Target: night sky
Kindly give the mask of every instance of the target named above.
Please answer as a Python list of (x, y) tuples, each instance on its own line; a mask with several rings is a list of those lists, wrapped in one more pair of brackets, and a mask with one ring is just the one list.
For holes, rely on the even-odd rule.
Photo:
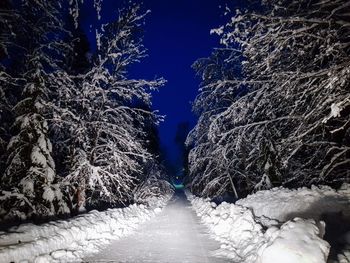
[[(145, 0), (142, 7), (146, 10), (150, 8), (151, 12), (146, 19), (144, 44), (148, 51), (148, 56), (142, 63), (132, 66), (130, 73), (130, 77), (152, 79), (156, 77), (164, 77), (168, 82), (159, 92), (154, 93), (153, 104), (154, 109), (158, 109), (162, 115), (166, 115), (166, 120), (159, 126), (159, 132), (162, 145), (166, 152), (169, 159), (175, 164), (179, 157), (179, 152), (174, 140), (178, 124), (182, 122), (189, 122), (191, 128), (195, 125), (196, 118), (191, 111), (191, 102), (196, 96), (200, 79), (196, 76), (191, 66), (196, 59), (209, 56), (213, 48), (218, 46), (218, 38), (210, 34), (210, 29), (218, 27), (223, 23), (222, 10), (218, 6), (225, 6), (226, 0)], [(81, 16), (81, 21), (85, 31), (88, 35), (93, 50), (95, 46), (95, 28), (99, 23), (96, 17), (96, 13), (92, 6), (92, 0), (85, 2)], [(114, 0), (104, 0), (101, 14), (102, 18), (101, 22), (109, 21), (116, 17), (117, 9), (126, 2)]]

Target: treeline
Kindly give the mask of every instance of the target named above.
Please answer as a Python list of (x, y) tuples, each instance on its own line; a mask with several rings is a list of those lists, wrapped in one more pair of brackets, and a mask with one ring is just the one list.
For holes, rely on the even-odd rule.
[(336, 187), (350, 180), (350, 23), (350, 6), (347, 0), (273, 0), (269, 1), (248, 1), (246, 8), (239, 7), (235, 11), (225, 10), (229, 15), (228, 23), (212, 31), (220, 36), (222, 47), (214, 50), (210, 57), (197, 60), (193, 66), (202, 81), (199, 93), (194, 103), (194, 110), (199, 116), (199, 121), (188, 137), (187, 144), (192, 147), (189, 157), (190, 175), (192, 191), (199, 195), (214, 196), (229, 192), (240, 197), (260, 189), (268, 189), (275, 186), (296, 187), (323, 184)]
[[(143, 12), (139, 5), (130, 4), (119, 11), (115, 20), (103, 25), (96, 32), (97, 50), (89, 52), (89, 43), (79, 24), (79, 9), (78, 2), (62, 0), (11, 1), (5, 0), (0, 3), (0, 95), (0, 173), (1, 177), (0, 208), (0, 221), (12, 222), (29, 219), (40, 220), (52, 217), (73, 215), (84, 208), (95, 208), (121, 206), (134, 202), (143, 201), (168, 189), (163, 170), (157, 157), (159, 153), (156, 126), (160, 119), (151, 109), (151, 91), (159, 88), (165, 82), (162, 78), (151, 81), (141, 79), (129, 79), (128, 74), (128, 67), (146, 56), (145, 49), (142, 44), (142, 27), (147, 12)], [(99, 16), (101, 1), (94, 1)], [(72, 7), (69, 2), (78, 5)]]

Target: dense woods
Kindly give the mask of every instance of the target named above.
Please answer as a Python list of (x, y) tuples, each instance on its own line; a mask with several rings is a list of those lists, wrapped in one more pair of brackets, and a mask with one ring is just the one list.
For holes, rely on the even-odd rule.
[[(142, 43), (143, 34), (142, 25), (148, 12), (142, 11), (140, 5), (130, 4), (119, 11), (114, 21), (104, 24), (96, 32), (97, 50), (90, 50), (87, 39), (79, 23), (79, 3), (71, 1), (48, 1), (44, 0), (32, 1), (2, 1), (0, 8), (0, 57), (1, 61), (0, 70), (0, 171), (1, 175), (0, 216), (2, 221), (11, 221), (31, 219), (40, 220), (60, 215), (65, 216), (77, 213), (85, 208), (97, 208), (122, 206), (139, 201), (146, 202), (147, 198), (158, 195), (170, 186), (164, 181), (165, 173), (157, 158), (159, 151), (156, 126), (162, 118), (151, 110), (151, 91), (156, 90), (165, 83), (164, 79), (149, 80), (128, 78), (128, 68), (147, 55)], [(98, 18), (101, 8), (100, 1), (94, 1)]]
[[(350, 0), (236, 0), (221, 1), (65, 0), (0, 0), (0, 262), (163, 262), (318, 263), (342, 263), (350, 261)], [(217, 47), (213, 48), (210, 33), (217, 37)]]
[(262, 189), (267, 189), (277, 186), (296, 187), (323, 184), (337, 187), (344, 182), (349, 182), (350, 155), (350, 99), (349, 95), (350, 65), (350, 3), (344, 0), (330, 1), (313, 0), (309, 1), (284, 0), (251, 2), (246, 7), (232, 11), (226, 8), (229, 20), (226, 24), (211, 31), (220, 36), (221, 47), (214, 50), (210, 57), (200, 59), (192, 65), (203, 81), (193, 107), (199, 117), (199, 121), (188, 137), (187, 144), (192, 147), (189, 156), (189, 166), (192, 192), (205, 196), (214, 196), (229, 192), (237, 197)]
[[(0, 204), (0, 216), (3, 221), (32, 219), (40, 220), (52, 217), (73, 215), (85, 209), (123, 206), (135, 202), (141, 202), (170, 188), (162, 165), (157, 127), (162, 118), (151, 109), (152, 93), (165, 84), (164, 78), (150, 80), (130, 78), (129, 73), (130, 66), (141, 61), (147, 54), (142, 42), (144, 20), (150, 14), (137, 4), (129, 3), (119, 10), (114, 20), (99, 25), (95, 32), (96, 48), (90, 48), (90, 41), (82, 28), (79, 15), (82, 2), (69, 0), (51, 1), (6, 0), (0, 3)], [(228, 22), (210, 32), (219, 36), (221, 45), (207, 58), (200, 58), (192, 65), (202, 82), (192, 108), (198, 116), (198, 123), (188, 136), (185, 148), (182, 143), (189, 127), (185, 122), (179, 126), (175, 140), (183, 156), (179, 160), (193, 192), (199, 195), (213, 197), (229, 193), (237, 198), (258, 190), (271, 188), (275, 186), (295, 187), (326, 184), (335, 187), (349, 181), (350, 157), (350, 118), (349, 75), (350, 29), (349, 2), (344, 0), (274, 1), (250, 1), (237, 8), (226, 7), (224, 12)], [(97, 21), (101, 19), (101, 1), (93, 1)]]

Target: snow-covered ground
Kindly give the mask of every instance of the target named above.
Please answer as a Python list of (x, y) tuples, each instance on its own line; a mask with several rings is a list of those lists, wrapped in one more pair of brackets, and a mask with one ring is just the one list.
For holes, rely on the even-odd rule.
[(305, 187), (293, 190), (287, 189), (281, 187), (268, 190), (260, 191), (236, 202), (236, 204), (246, 207), (251, 208), (256, 217), (266, 217), (284, 222), (299, 216), (306, 218), (321, 219), (328, 213), (335, 213), (342, 212), (343, 216), (350, 217), (350, 209), (349, 205), (350, 197), (350, 185), (345, 184), (337, 191), (327, 186), (313, 187), (310, 189)]
[(114, 240), (132, 233), (140, 224), (148, 220), (160, 212), (171, 196), (166, 196), (160, 200), (155, 198), (149, 201), (149, 205), (130, 205), (129, 207), (117, 209), (111, 209), (102, 212), (94, 211), (76, 217), (69, 220), (62, 220), (50, 222), (42, 225), (24, 224), (17, 227), (13, 227), (9, 231), (0, 233), (0, 263), (19, 262), (79, 262), (82, 258), (94, 253)]
[[(195, 197), (190, 194), (188, 196), (195, 210), (202, 220), (211, 230), (214, 235), (221, 243), (221, 248), (217, 253), (231, 257), (234, 262), (261, 263), (281, 262), (286, 263), (320, 263), (327, 262), (330, 246), (324, 239), (327, 227), (323, 221), (336, 217), (340, 220), (349, 220), (350, 206), (350, 192), (349, 185), (344, 185), (341, 190), (336, 191), (328, 187), (312, 187), (312, 189), (304, 188), (293, 190), (282, 188), (275, 188), (271, 190), (260, 191), (236, 202), (236, 204), (229, 204), (224, 202), (217, 206), (209, 200)], [(338, 237), (339, 242), (343, 242), (341, 250), (330, 262), (350, 262), (350, 232), (344, 231)]]
[[(195, 211), (214, 236), (221, 244), (219, 248), (204, 236), (206, 232), (196, 230), (199, 226), (188, 211), (189, 207), (180, 201), (172, 202), (166, 211), (140, 229), (140, 233), (130, 236), (121, 242), (106, 246), (112, 241), (132, 233), (141, 224), (160, 212), (168, 200), (169, 196), (162, 199), (153, 199), (149, 206), (135, 205), (120, 209), (112, 209), (102, 212), (93, 211), (68, 220), (54, 221), (43, 225), (23, 224), (0, 234), (0, 262), (77, 262), (87, 259), (101, 258), (101, 254), (114, 258), (132, 259), (143, 263), (150, 259), (154, 262), (164, 262), (164, 258), (170, 259), (174, 262), (179, 259), (191, 262), (203, 262), (203, 258), (210, 262), (226, 262), (225, 258), (229, 258), (236, 263), (271, 263), (275, 262), (292, 263), (322, 263), (329, 262), (350, 263), (350, 228), (346, 229), (350, 215), (350, 188), (347, 184), (341, 189), (337, 191), (327, 187), (302, 188), (294, 190), (279, 188), (258, 192), (238, 201), (234, 204), (223, 203), (217, 205), (209, 200), (195, 197), (188, 193), (187, 195)], [(330, 245), (325, 239), (329, 240), (336, 254), (329, 258)], [(103, 249), (113, 252), (104, 253), (91, 256)], [(140, 244), (135, 249), (130, 250), (130, 243)], [(338, 246), (335, 251), (333, 243)], [(333, 222), (335, 229), (330, 228)]]
[(233, 261), (227, 258), (215, 257), (212, 252), (220, 248), (220, 243), (210, 237), (208, 229), (202, 224), (194, 212), (189, 201), (181, 191), (177, 191), (173, 197), (168, 203), (161, 213), (141, 226), (138, 230), (124, 238), (114, 241), (104, 249), (90, 257), (85, 258), (84, 262), (145, 263), (228, 263)]

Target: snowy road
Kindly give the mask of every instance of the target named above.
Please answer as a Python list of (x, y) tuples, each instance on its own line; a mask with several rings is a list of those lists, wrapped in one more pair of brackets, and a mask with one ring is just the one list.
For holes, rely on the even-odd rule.
[(211, 253), (219, 248), (220, 244), (209, 237), (208, 230), (200, 223), (199, 219), (193, 211), (189, 202), (183, 192), (176, 194), (170, 202), (157, 217), (141, 226), (137, 232), (125, 238), (113, 242), (98, 254), (84, 260), (87, 262), (109, 262), (132, 263), (144, 263), (148, 262), (157, 263), (220, 263), (233, 262), (227, 259), (215, 258)]

